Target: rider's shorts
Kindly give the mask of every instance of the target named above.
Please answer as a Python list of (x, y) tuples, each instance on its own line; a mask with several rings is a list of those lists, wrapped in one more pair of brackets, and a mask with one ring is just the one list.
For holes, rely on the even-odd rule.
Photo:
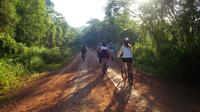
[(122, 58), (123, 63), (124, 62), (131, 63), (133, 62), (133, 58)]

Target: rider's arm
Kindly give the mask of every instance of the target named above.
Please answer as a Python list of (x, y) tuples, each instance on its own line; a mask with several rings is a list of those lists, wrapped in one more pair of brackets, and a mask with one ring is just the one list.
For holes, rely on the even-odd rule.
[(128, 45), (131, 49), (132, 51), (132, 46), (133, 45), (129, 44)]
[(121, 55), (123, 50), (123, 45), (117, 53), (117, 57), (120, 58)]
[(129, 44), (129, 45), (132, 51), (134, 49), (135, 43), (131, 44), (133, 45)]

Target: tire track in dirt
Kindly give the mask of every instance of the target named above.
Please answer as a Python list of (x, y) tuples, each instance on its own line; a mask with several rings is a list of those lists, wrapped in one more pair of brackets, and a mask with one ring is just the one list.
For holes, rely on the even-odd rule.
[[(185, 100), (177, 101), (177, 96), (181, 97), (185, 96), (175, 92), (175, 95), (169, 93), (177, 88), (172, 89), (160, 82), (154, 79), (145, 76), (138, 72), (134, 71), (134, 86), (124, 86), (117, 64), (114, 62), (109, 62), (110, 66), (107, 75), (103, 78), (101, 72), (94, 50), (88, 49), (85, 63), (82, 61), (79, 53), (68, 66), (60, 70), (55, 74), (40, 80), (35, 83), (28, 88), (24, 89), (18, 96), (20, 97), (12, 102), (16, 102), (5, 106), (5, 108), (1, 108), (0, 112), (189, 112), (190, 110), (193, 112), (198, 112), (199, 108), (199, 104), (194, 105), (195, 101), (191, 101), (187, 98), (182, 98), (187, 100), (186, 104), (181, 103)], [(178, 103), (185, 105), (189, 105), (191, 107), (182, 106)]]
[[(65, 79), (69, 79), (75, 73), (72, 73), (68, 72), (72, 69), (77, 68), (74, 66), (79, 65), (79, 60), (80, 54), (74, 58), (74, 59), (68, 66), (58, 71), (58, 73), (52, 76), (51, 76), (46, 80), (42, 81), (42, 83), (36, 83), (36, 85), (34, 85), (34, 88), (30, 87), (22, 91), (22, 93), (18, 93), (23, 95), (16, 95), (23, 98), (19, 99), (16, 99), (16, 101), (11, 101), (14, 102), (7, 106), (6, 107), (5, 109), (1, 110), (0, 111), (6, 111), (4, 112), (11, 111), (15, 111), (17, 112), (22, 111), (26, 111), (30, 110), (32, 111), (37, 110), (41, 107), (43, 107), (47, 106), (55, 99), (59, 96), (62, 91), (58, 88), (56, 87), (61, 87), (62, 89)], [(64, 73), (67, 72), (68, 74)], [(21, 96), (24, 95), (26, 96)]]
[[(107, 75), (111, 82), (114, 84), (115, 88), (112, 92), (113, 93), (111, 102), (108, 105), (104, 111), (108, 112), (115, 111), (122, 112), (120, 111), (131, 112), (199, 112), (200, 110), (200, 102), (194, 97), (190, 93), (191, 89), (183, 88), (178, 88), (175, 84), (173, 88), (173, 86), (160, 81), (151, 77), (146, 76), (143, 74), (135, 70), (133, 71), (134, 75), (134, 82), (133, 86), (124, 86), (123, 88), (124, 83), (123, 82), (120, 74), (120, 70), (119, 66), (116, 66), (120, 63), (113, 62), (109, 62), (110, 67), (108, 71)], [(200, 92), (196, 91), (195, 95), (197, 96)], [(94, 56), (94, 51), (93, 54)]]
[[(88, 56), (85, 63), (83, 63), (81, 59), (80, 54), (66, 67), (63, 69), (59, 71), (59, 73), (53, 76), (46, 81), (42, 85), (38, 85), (38, 88), (33, 91), (28, 95), (22, 99), (17, 100), (18, 103), (7, 106), (7, 109), (4, 109), (4, 111), (9, 111), (18, 112), (25, 111), (23, 112), (30, 111), (37, 111), (35, 112), (42, 111), (40, 112), (47, 111), (57, 111), (57, 106), (67, 99), (71, 99), (74, 101), (70, 101), (70, 103), (74, 103), (77, 99), (81, 99), (81, 97), (86, 96), (91, 91), (92, 87), (96, 84), (99, 84), (94, 81), (94, 83), (90, 84), (96, 77), (92, 76), (98, 72), (97, 63), (88, 51)], [(63, 106), (65, 107), (61, 107), (61, 111), (67, 106)], [(81, 89), (85, 87), (85, 86), (89, 86), (84, 89)], [(71, 111), (70, 107), (68, 111)]]
[[(45, 106), (55, 98), (59, 95), (60, 90), (54, 88), (56, 87), (63, 86), (61, 85), (65, 83), (63, 83), (65, 79), (70, 77), (70, 76), (65, 74), (64, 72), (68, 71), (74, 67), (75, 63), (76, 63), (80, 56), (81, 55), (77, 55), (75, 59), (66, 67), (60, 70), (57, 74), (52, 76), (46, 80), (42, 81), (42, 83), (36, 83), (36, 85), (34, 85), (34, 91), (30, 90), (33, 89), (30, 87), (26, 89), (23, 90), (22, 93), (18, 93), (21, 94), (23, 94), (21, 95), (18, 95), (19, 97), (16, 101), (15, 100), (13, 105), (13, 103), (8, 106), (10, 108), (2, 110), (3, 111), (17, 111), (15, 112), (24, 111), (34, 111), (34, 110), (42, 105)], [(22, 97), (20, 99), (20, 96)], [(42, 85), (37, 85), (40, 84)], [(22, 95), (24, 95), (26, 96), (23, 96)], [(41, 103), (38, 103), (39, 102)]]
[[(63, 96), (62, 101), (61, 103), (61, 101), (55, 105), (53, 111), (70, 111), (68, 112), (77, 111), (81, 109), (81, 108), (83, 109), (83, 107), (80, 107), (84, 105), (83, 103), (87, 103), (85, 102), (81, 102), (82, 100), (84, 101), (84, 97), (87, 97), (91, 91), (92, 87), (93, 87), (97, 84), (95, 78), (97, 77), (93, 75), (97, 74), (96, 73), (95, 70), (97, 70), (98, 71), (96, 67), (97, 61), (95, 60), (94, 59), (91, 54), (91, 52), (88, 48), (88, 53), (86, 60), (86, 62), (80, 64), (77, 76), (78, 77), (77, 80), (74, 81), (74, 86), (71, 92), (71, 94), (66, 97)], [(85, 104), (84, 109), (88, 108)], [(83, 111), (85, 110), (81, 110)]]

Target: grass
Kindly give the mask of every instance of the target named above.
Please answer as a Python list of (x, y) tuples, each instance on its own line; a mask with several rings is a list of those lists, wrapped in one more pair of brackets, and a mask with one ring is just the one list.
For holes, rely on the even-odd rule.
[(50, 49), (38, 47), (32, 47), (30, 48), (25, 48), (21, 51), (22, 52), (14, 55), (16, 56), (8, 56), (1, 58), (0, 59), (0, 99), (1, 99), (12, 90), (12, 91), (17, 89), (25, 85), (31, 81), (39, 78), (43, 76), (41, 73), (44, 73), (49, 71), (53, 71), (57, 69), (63, 65), (72, 55), (74, 50), (68, 48), (64, 49), (54, 48)]

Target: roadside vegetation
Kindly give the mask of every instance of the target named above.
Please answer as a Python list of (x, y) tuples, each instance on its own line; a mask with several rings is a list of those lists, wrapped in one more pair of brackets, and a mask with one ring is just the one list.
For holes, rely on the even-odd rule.
[(89, 26), (85, 27), (82, 33), (83, 41), (89, 45), (94, 46), (103, 41), (111, 42), (115, 44), (115, 48), (118, 49), (121, 44), (124, 37), (129, 37), (131, 41), (134, 46), (134, 60), (136, 67), (142, 70), (155, 75), (163, 79), (171, 80), (176, 82), (180, 84), (186, 84), (199, 85), (200, 76), (199, 78), (200, 70), (199, 68), (200, 64), (200, 21), (200, 4), (198, 0), (151, 0), (138, 6), (133, 0), (108, 0), (108, 3), (105, 9), (106, 18), (102, 21), (93, 19), (88, 22)]
[(0, 9), (0, 95), (5, 94), (11, 90), (15, 89), (29, 82), (25, 79), (35, 79), (35, 77), (43, 76), (37, 73), (44, 73), (42, 72), (52, 71), (60, 67), (71, 57), (74, 52), (74, 48), (73, 44), (75, 41), (77, 36), (77, 32), (73, 27), (69, 26), (62, 15), (54, 10), (54, 4), (49, 0), (41, 0), (37, 1), (29, 0), (1, 0)]
[(101, 21), (97, 19), (92, 19), (89, 21), (87, 26), (77, 29), (69, 26), (62, 15), (54, 10), (54, 4), (49, 0), (1, 0), (0, 3), (0, 95), (6, 94), (10, 90), (20, 87), (26, 78), (34, 76), (33, 74), (41, 73), (47, 71), (51, 71), (61, 67), (63, 63), (71, 57), (75, 50), (73, 49), (83, 43), (90, 47), (95, 48), (99, 42), (105, 41), (113, 43), (116, 51), (118, 50), (122, 43), (123, 37), (129, 37), (134, 47), (134, 62), (135, 66), (143, 71), (150, 73), (164, 79), (176, 81), (177, 83), (199, 85), (200, 63), (200, 4), (198, 0), (151, 0), (136, 7), (134, 0), (108, 0), (107, 5), (105, 8), (105, 19)]

